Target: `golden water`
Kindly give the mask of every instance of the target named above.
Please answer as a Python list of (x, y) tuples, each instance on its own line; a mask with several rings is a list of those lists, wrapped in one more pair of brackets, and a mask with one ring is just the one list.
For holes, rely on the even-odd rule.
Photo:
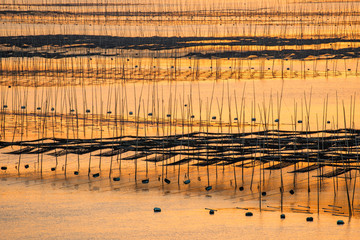
[[(0, 214), (1, 238), (8, 239), (38, 238), (43, 239), (201, 239), (205, 238), (232, 239), (278, 238), (283, 239), (357, 239), (360, 234), (358, 230), (360, 204), (356, 170), (329, 179), (313, 177), (335, 169), (331, 166), (307, 173), (291, 174), (294, 165), (278, 170), (263, 170), (274, 162), (257, 165), (253, 168), (222, 164), (199, 167), (186, 164), (165, 167), (162, 163), (145, 162), (146, 157), (131, 161), (121, 160), (138, 152), (132, 151), (110, 157), (99, 157), (100, 150), (88, 154), (54, 157), (47, 154), (6, 154), (25, 146), (6, 146), (7, 143), (47, 138), (83, 139), (125, 136), (144, 136), (161, 137), (192, 132), (238, 133), (277, 129), (296, 131), (332, 130), (342, 128), (359, 128), (359, 14), (359, 1), (217, 1), (162, 0), (112, 1), (88, 0), (75, 3), (63, 0), (47, 0), (15, 1), (1, 0), (0, 5), (0, 104), (1, 108), (0, 129), (1, 135), (0, 166), (8, 168), (0, 171)], [(168, 161), (180, 160), (189, 151), (184, 140), (183, 153)], [(215, 216), (209, 215), (205, 208), (216, 209)], [(346, 221), (344, 226), (335, 225), (338, 218)], [(153, 213), (153, 207), (162, 207), (162, 213)], [(254, 211), (254, 217), (245, 217), (245, 211)], [(314, 223), (305, 222), (307, 216), (314, 216)], [(299, 163), (296, 168), (306, 167), (309, 163)], [(204, 191), (207, 185), (212, 185), (212, 191)], [(286, 213), (286, 219), (281, 220), (279, 214)], [(149, 184), (143, 184), (141, 180), (149, 178)], [(190, 185), (183, 184), (186, 179), (191, 179)], [(170, 184), (163, 183), (164, 178), (171, 180)], [(120, 177), (120, 181), (113, 181), (113, 177)]]

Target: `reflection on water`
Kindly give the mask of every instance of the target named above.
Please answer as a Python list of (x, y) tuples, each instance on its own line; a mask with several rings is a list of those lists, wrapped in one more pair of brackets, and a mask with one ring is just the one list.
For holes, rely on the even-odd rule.
[[(160, 239), (181, 238), (201, 239), (205, 237), (236, 239), (240, 235), (251, 239), (262, 235), (290, 239), (317, 236), (321, 238), (357, 238), (359, 233), (357, 229), (360, 206), (357, 182), (359, 167), (358, 95), (359, 61), (359, 1), (272, 1), (264, 2), (203, 0), (199, 1), (92, 1), (88, 0), (75, 3), (63, 0), (17, 2), (4, 0), (0, 4), (0, 141), (0, 184), (4, 190), (1, 199), (0, 222), (6, 229), (4, 238), (95, 238)], [(306, 216), (314, 216), (314, 223), (305, 222)], [(335, 225), (338, 219), (345, 220), (345, 226)], [(253, 211), (254, 217), (244, 217), (246, 211)], [(164, 210), (158, 214), (153, 213), (154, 206)], [(286, 219), (280, 220), (279, 213), (286, 213)], [(213, 216), (208, 213), (209, 208), (217, 210)]]
[[(8, 231), (2, 232), (5, 238), (16, 236), (20, 238), (36, 237), (45, 238), (62, 238), (81, 239), (85, 238), (100, 239), (115, 239), (125, 235), (127, 239), (162, 239), (181, 238), (202, 239), (209, 234), (218, 238), (238, 239), (239, 234), (248, 239), (255, 239), (260, 233), (263, 237), (286, 239), (301, 239), (305, 236), (310, 238), (315, 235), (320, 239), (333, 238), (356, 239), (359, 233), (358, 227), (359, 220), (332, 216), (326, 214), (322, 215), (297, 213), (286, 213), (286, 219), (281, 220), (278, 212), (265, 211), (261, 212), (250, 210), (254, 212), (254, 217), (245, 217), (246, 210), (237, 209), (233, 206), (242, 206), (224, 199), (220, 196), (211, 198), (201, 195), (192, 194), (187, 196), (175, 194), (160, 195), (153, 191), (129, 191), (125, 193), (121, 190), (117, 191), (81, 191), (65, 188), (59, 189), (61, 182), (52, 188), (48, 183), (37, 182), (38, 185), (23, 188), (16, 182), (5, 189), (9, 194), (1, 198), (1, 203), (5, 210), (2, 215), (2, 224)], [(213, 216), (204, 208), (213, 208), (218, 209)], [(336, 225), (337, 218), (345, 220), (345, 225), (341, 226)], [(162, 213), (153, 212), (154, 206), (162, 207)], [(307, 216), (314, 216), (314, 222), (305, 222)], [(21, 228), (13, 228), (12, 224), (20, 224)], [(24, 194), (19, 194), (20, 189)]]

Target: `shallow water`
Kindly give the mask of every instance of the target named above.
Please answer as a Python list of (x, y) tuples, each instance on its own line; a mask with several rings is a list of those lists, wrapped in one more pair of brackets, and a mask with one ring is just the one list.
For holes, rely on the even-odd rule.
[[(281, 220), (278, 212), (272, 212), (253, 210), (254, 217), (245, 217), (246, 210), (235, 209), (235, 207), (246, 207), (245, 204), (225, 200), (221, 194), (214, 194), (210, 197), (194, 195), (188, 196), (165, 194), (161, 191), (153, 190), (148, 192), (140, 191), (88, 191), (61, 189), (41, 182), (36, 186), (27, 187), (23, 182), (18, 183), (17, 180), (8, 180), (6, 184), (2, 181), (1, 207), (1, 214), (2, 238), (7, 239), (41, 238), (46, 239), (154, 239), (201, 239), (205, 238), (236, 239), (258, 239), (259, 237), (269, 239), (277, 238), (282, 239), (300, 239), (316, 237), (318, 239), (357, 239), (360, 233), (358, 227), (359, 219), (339, 217), (323, 214), (286, 213), (286, 219)], [(219, 209), (211, 216), (205, 208)], [(162, 213), (153, 212), (153, 207), (161, 207)], [(336, 224), (337, 219), (343, 219), (345, 224), (341, 226)], [(305, 222), (308, 216), (314, 216), (314, 222)]]

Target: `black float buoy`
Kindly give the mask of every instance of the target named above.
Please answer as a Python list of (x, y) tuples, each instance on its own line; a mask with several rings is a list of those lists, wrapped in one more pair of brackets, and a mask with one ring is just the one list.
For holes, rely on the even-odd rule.
[(212, 215), (216, 212), (212, 209), (210, 209), (209, 212), (210, 215)]
[(109, 111), (108, 110), (107, 114), (111, 114), (113, 112)]
[(253, 216), (253, 213), (251, 212), (247, 212), (246, 211), (245, 216)]
[(298, 120), (299, 125), (301, 122), (302, 124), (302, 120)]
[(238, 190), (243, 191), (244, 189), (244, 187), (242, 186), (238, 188), (240, 189)]
[(313, 217), (307, 217), (306, 220), (308, 222), (313, 222)]
[(184, 184), (189, 184), (190, 182), (189, 178), (188, 180), (186, 180), (185, 179)]
[(261, 192), (262, 196), (266, 196), (266, 192), (262, 192), (262, 194)]
[(41, 110), (41, 107), (37, 107), (37, 110)]
[(194, 116), (193, 114), (191, 117), (192, 119), (196, 117)]
[(214, 116), (213, 115), (212, 120), (216, 120), (216, 116)]
[(338, 220), (337, 223), (337, 225), (343, 225), (344, 223), (344, 221), (342, 220)]
[(167, 114), (167, 117), (171, 117), (171, 114)]
[(155, 207), (154, 210), (154, 212), (161, 212), (161, 208), (157, 207)]
[(210, 191), (212, 188), (212, 186), (208, 186), (204, 189), (207, 191)]
[(285, 214), (281, 214), (280, 217), (281, 219), (285, 219)]
[(1, 169), (2, 170), (7, 170), (7, 167), (6, 166), (2, 166)]
[(293, 189), (292, 189), (288, 192), (292, 195), (295, 193)]
[(57, 168), (53, 167), (52, 166), (51, 171), (55, 171), (56, 169)]
[(100, 176), (100, 174), (98, 173), (94, 173), (96, 174), (93, 174), (94, 179), (95, 178)]
[(279, 121), (279, 119), (274, 119), (276, 120), (274, 121), (278, 123)]
[(86, 113), (90, 113), (90, 110), (88, 109), (87, 108)]
[(29, 167), (29, 165), (27, 163), (24, 167), (26, 168), (24, 169), (28, 169)]
[(115, 177), (114, 176), (113, 181), (120, 181), (120, 177)]
[(142, 183), (145, 184), (149, 183), (149, 179), (146, 179), (142, 180)]
[(171, 182), (169, 179), (165, 178), (164, 181), (168, 184), (172, 183)]
[(130, 110), (129, 115), (133, 115), (133, 112), (131, 111)]
[(148, 113), (148, 116), (153, 116), (153, 114), (152, 113)]
[(255, 122), (256, 120), (256, 118), (252, 118), (251, 121)]
[(79, 175), (79, 171), (74, 171), (74, 175)]

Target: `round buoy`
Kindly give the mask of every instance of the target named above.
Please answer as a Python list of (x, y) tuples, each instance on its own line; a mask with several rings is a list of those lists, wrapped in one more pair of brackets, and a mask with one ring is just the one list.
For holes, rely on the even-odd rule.
[(294, 191), (294, 190), (291, 189), (289, 192), (292, 196), (295, 192)]
[(78, 171), (74, 171), (74, 175), (79, 175), (79, 172)]
[(266, 192), (262, 192), (262, 194), (261, 192), (262, 196), (266, 196)]
[(7, 170), (7, 167), (6, 166), (2, 166), (1, 169), (2, 170)]
[(240, 189), (238, 190), (243, 191), (244, 189), (244, 187), (242, 186), (238, 188)]
[(172, 182), (168, 179), (166, 178), (164, 179), (165, 183), (170, 184)]
[(161, 208), (155, 207), (154, 210), (154, 212), (161, 212)]
[(312, 222), (313, 221), (313, 217), (307, 217), (306, 220), (308, 222)]
[(100, 174), (98, 173), (94, 173), (96, 174), (93, 174), (94, 179), (95, 178), (100, 176)]
[(281, 219), (285, 219), (285, 214), (281, 214), (280, 217)]
[(24, 169), (28, 169), (29, 167), (29, 165), (27, 163), (24, 167), (26, 168)]
[(212, 186), (208, 186), (204, 189), (207, 191), (210, 191), (212, 188)]
[(210, 209), (209, 212), (210, 215), (212, 215), (216, 212), (212, 209)]
[(114, 176), (113, 181), (120, 181), (120, 177), (115, 177)]
[(246, 211), (245, 216), (253, 216), (253, 213), (251, 212), (247, 212)]
[(337, 225), (343, 225), (344, 223), (344, 221), (342, 220), (338, 220), (337, 223)]
[(149, 179), (146, 179), (142, 180), (142, 183), (145, 184), (149, 183)]
[(56, 169), (57, 168), (53, 167), (52, 166), (51, 171), (55, 171)]
[(344, 221), (342, 220), (337, 220), (336, 224), (339, 225), (343, 225), (344, 223)]
[(186, 180), (185, 179), (184, 184), (189, 184), (190, 182), (189, 178), (188, 180)]

